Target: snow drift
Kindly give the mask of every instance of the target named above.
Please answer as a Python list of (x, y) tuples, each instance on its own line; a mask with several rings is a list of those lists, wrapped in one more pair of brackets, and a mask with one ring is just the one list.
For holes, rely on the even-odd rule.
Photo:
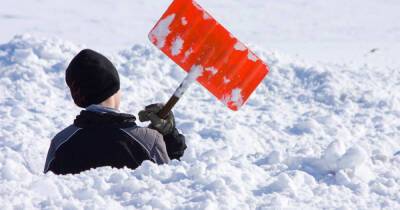
[[(400, 95), (400, 71), (384, 67), (357, 66), (348, 64), (308, 64), (274, 52), (256, 51), (259, 56), (270, 64), (271, 72), (240, 112), (231, 112), (198, 85), (192, 87), (175, 109), (177, 126), (187, 137), (188, 148), (181, 162), (175, 161), (168, 165), (158, 166), (148, 161), (136, 170), (123, 169), (119, 170), (108, 167), (91, 170), (77, 175), (58, 176), (42, 173), (48, 147), (51, 139), (58, 131), (71, 123), (79, 110), (74, 106), (64, 81), (64, 71), (70, 60), (82, 47), (58, 39), (40, 39), (26, 35), (21, 35), (0, 46), (0, 209), (64, 208), (69, 209), (242, 209), (289, 208), (327, 208), (362, 209), (381, 208), (400, 209), (400, 155), (394, 155), (400, 148)], [(115, 64), (121, 75), (123, 97), (122, 110), (134, 114), (147, 104), (166, 101), (186, 74), (154, 48), (149, 46), (136, 45), (131, 48), (112, 55), (105, 53)]]

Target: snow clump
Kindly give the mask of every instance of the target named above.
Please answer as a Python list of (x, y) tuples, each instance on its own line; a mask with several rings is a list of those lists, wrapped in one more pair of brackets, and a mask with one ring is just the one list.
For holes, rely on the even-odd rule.
[(155, 41), (158, 48), (162, 48), (165, 46), (166, 40), (166, 39), (170, 33), (170, 29), (169, 28), (175, 17), (175, 14), (171, 14), (160, 21), (150, 33), (150, 39)]

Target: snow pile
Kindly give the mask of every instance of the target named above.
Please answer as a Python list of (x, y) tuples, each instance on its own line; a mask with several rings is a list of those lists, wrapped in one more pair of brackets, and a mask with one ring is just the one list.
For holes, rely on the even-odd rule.
[[(311, 175), (320, 181), (323, 181), (329, 184), (336, 184), (343, 185), (351, 189), (356, 191), (363, 187), (363, 183), (367, 183), (375, 177), (367, 162), (368, 157), (366, 152), (362, 147), (354, 146), (346, 150), (342, 142), (336, 141), (331, 143), (320, 158), (302, 158), (296, 157), (288, 160), (287, 164), (291, 169), (303, 171)], [(356, 185), (355, 183), (360, 183), (360, 185)]]
[[(359, 66), (348, 64), (308, 64), (272, 52), (254, 51), (271, 66), (270, 74), (239, 112), (232, 112), (199, 85), (192, 85), (174, 110), (178, 127), (187, 137), (188, 148), (181, 162), (174, 161), (169, 165), (157, 166), (150, 162), (146, 162), (136, 170), (119, 170), (106, 167), (85, 172), (78, 175), (57, 176), (42, 173), (46, 154), (51, 139), (58, 131), (71, 123), (79, 110), (73, 104), (64, 81), (64, 71), (73, 55), (83, 48), (61, 40), (39, 39), (26, 35), (18, 36), (0, 47), (0, 209), (55, 209), (198, 209), (333, 208), (362, 209), (379, 208), (400, 209), (400, 155), (395, 155), (400, 149), (400, 97), (397, 93), (400, 89), (400, 72), (393, 69), (384, 67)], [(105, 53), (115, 64), (121, 75), (123, 100), (122, 110), (134, 114), (147, 104), (158, 102), (165, 102), (187, 74), (173, 64), (154, 47), (136, 45), (131, 48), (112, 55)]]

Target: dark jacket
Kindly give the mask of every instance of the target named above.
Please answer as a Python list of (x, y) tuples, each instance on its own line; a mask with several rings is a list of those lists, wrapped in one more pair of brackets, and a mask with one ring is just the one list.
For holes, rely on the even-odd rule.
[(137, 168), (144, 160), (150, 160), (158, 164), (163, 164), (167, 163), (172, 159), (179, 159), (183, 154), (186, 148), (185, 137), (179, 133), (176, 129), (170, 134), (163, 136), (157, 131), (149, 128), (138, 127), (135, 122), (135, 118), (133, 115), (109, 112), (105, 113), (89, 111), (84, 110), (80, 113), (72, 125), (68, 127), (56, 135), (52, 141), (47, 156), (44, 172), (52, 171), (56, 174), (75, 174), (93, 168), (105, 166), (109, 166), (119, 168), (127, 167), (133, 169)]

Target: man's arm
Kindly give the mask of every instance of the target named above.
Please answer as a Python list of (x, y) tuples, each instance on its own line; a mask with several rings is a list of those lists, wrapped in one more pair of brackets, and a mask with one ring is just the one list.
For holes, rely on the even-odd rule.
[[(137, 142), (146, 150), (148, 154), (150, 159), (154, 162), (158, 164), (167, 164), (170, 160), (163, 137), (159, 132), (153, 129), (148, 128), (136, 127), (131, 127), (133, 128), (128, 128), (120, 129), (130, 136), (133, 140)], [(136, 153), (133, 149), (128, 151), (134, 154)]]
[(171, 160), (174, 159), (180, 160), (181, 156), (182, 157), (187, 146), (185, 142), (185, 136), (179, 133), (177, 129), (175, 127), (172, 132), (166, 135), (164, 135), (164, 139), (167, 149), (168, 155)]
[(145, 107), (146, 108), (138, 113), (140, 122), (149, 121), (152, 123), (149, 126), (149, 128), (156, 130), (163, 135), (164, 140), (167, 150), (168, 155), (170, 159), (179, 159), (184, 155), (184, 151), (187, 147), (185, 141), (185, 137), (181, 134), (179, 132), (175, 127), (175, 118), (171, 110), (166, 119), (162, 119), (156, 114), (163, 108), (163, 104), (153, 104)]

